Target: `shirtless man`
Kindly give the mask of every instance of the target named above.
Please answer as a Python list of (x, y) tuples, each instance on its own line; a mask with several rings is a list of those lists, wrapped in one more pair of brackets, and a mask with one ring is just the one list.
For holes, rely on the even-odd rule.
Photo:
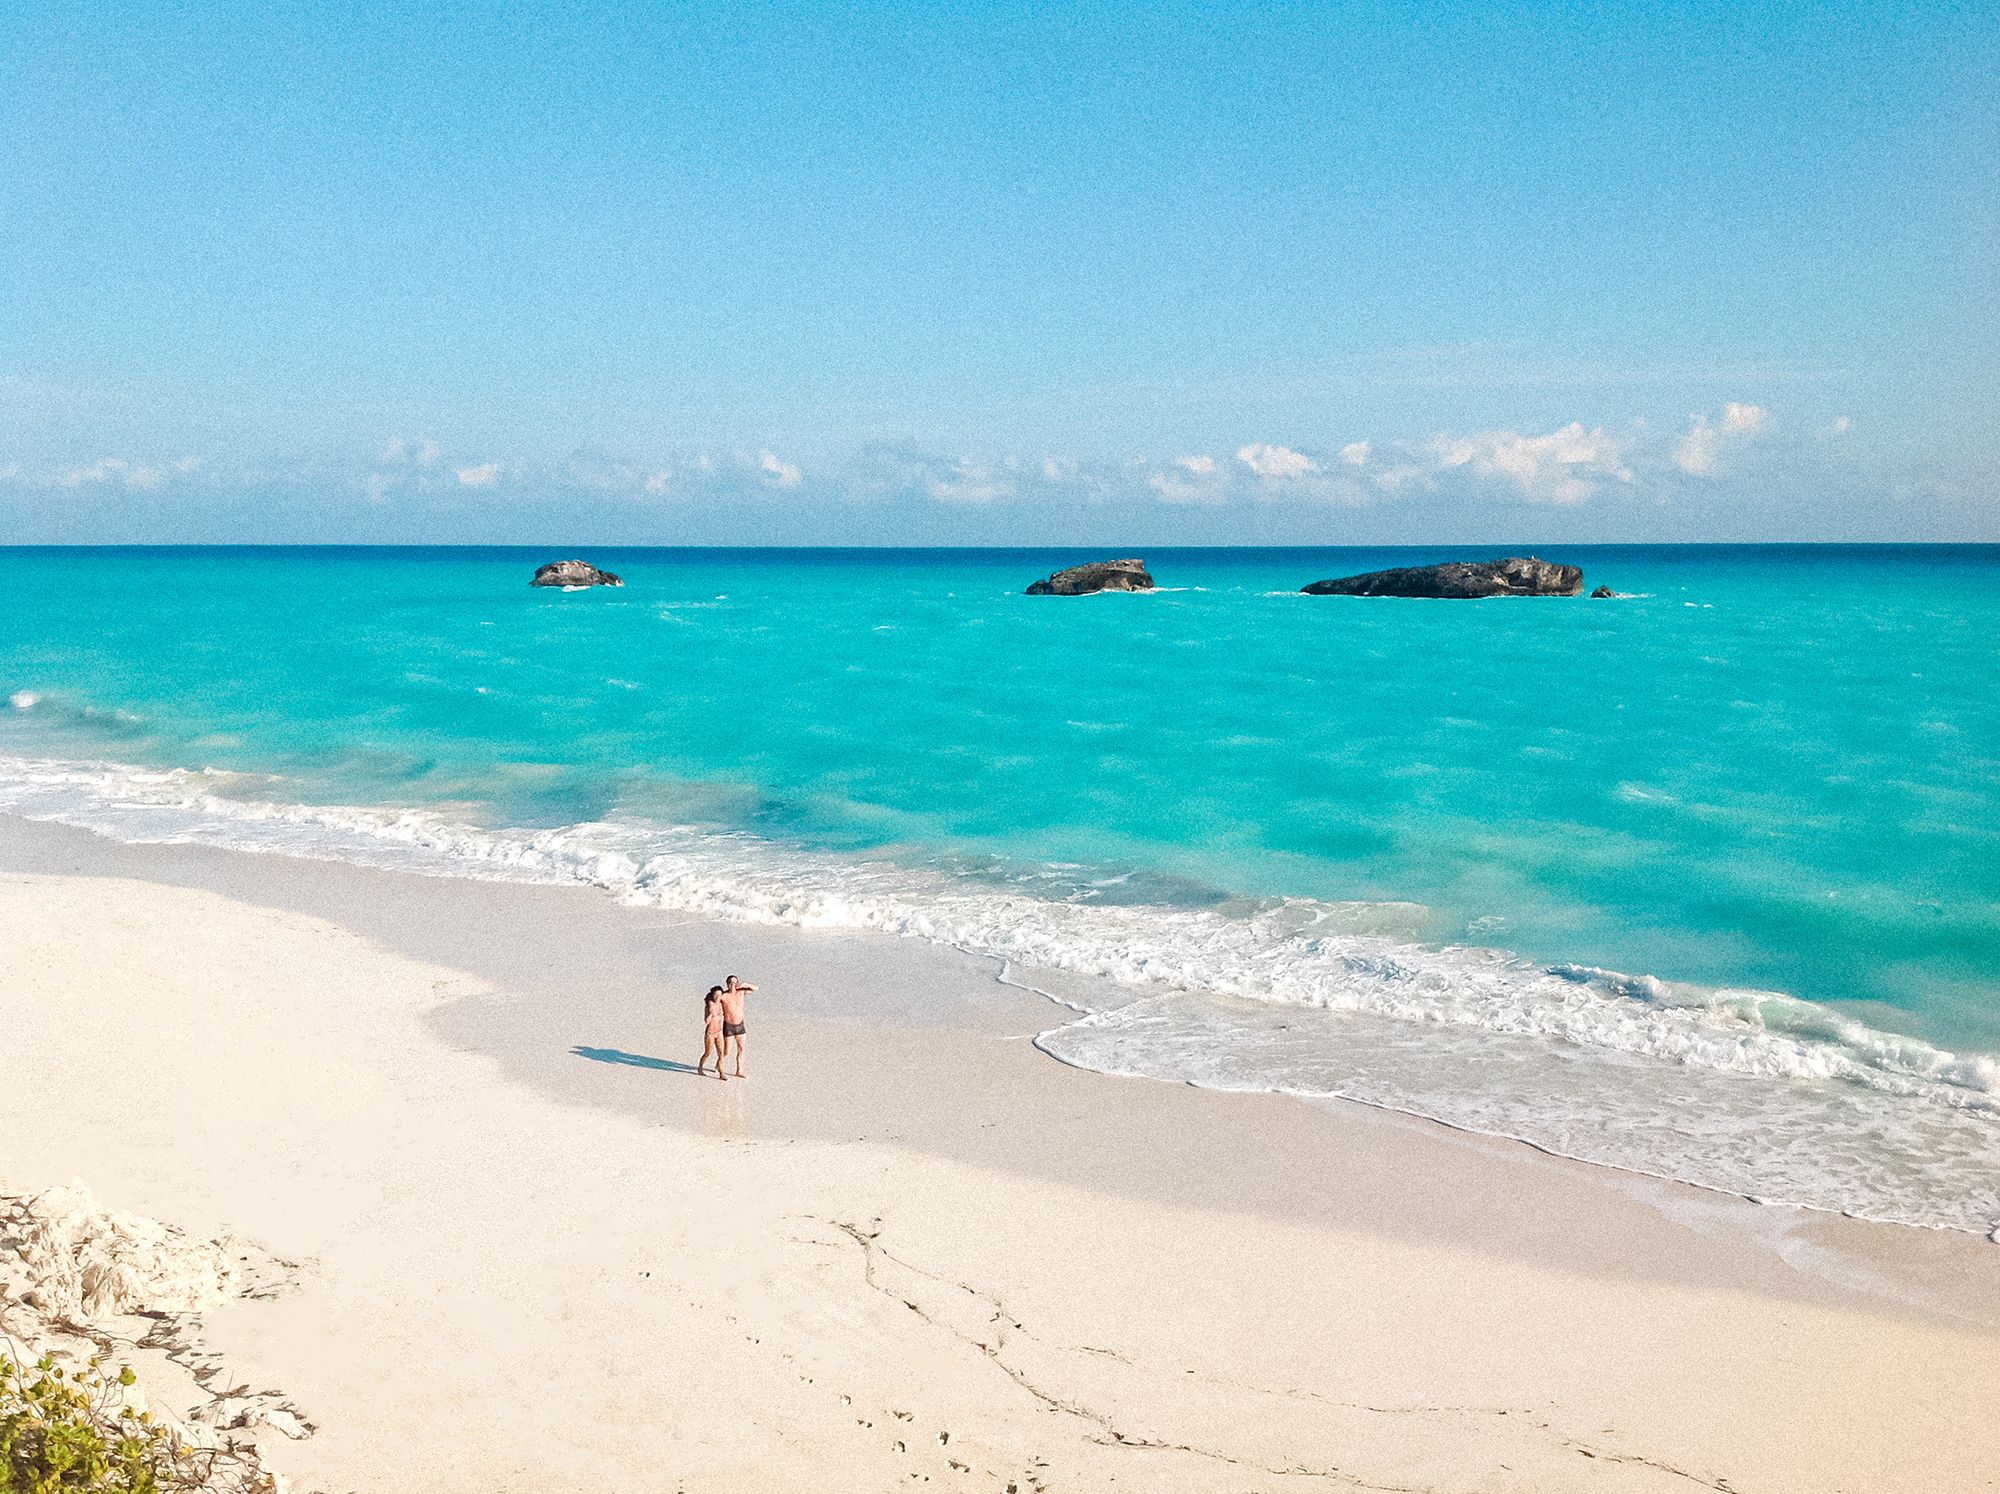
[[(753, 985), (742, 983), (736, 975), (729, 975), (717, 998), (723, 1014), (723, 1041), (725, 1045), (733, 1042), (736, 1062), (735, 1075), (739, 1078), (744, 1077), (743, 1069), (745, 996), (758, 989)], [(720, 1077), (720, 1060), (718, 1060), (718, 1074)]]

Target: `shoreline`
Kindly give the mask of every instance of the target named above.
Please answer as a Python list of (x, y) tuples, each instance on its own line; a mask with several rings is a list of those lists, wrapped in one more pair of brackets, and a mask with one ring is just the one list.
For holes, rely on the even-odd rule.
[[(44, 807), (41, 818), (134, 844), (163, 843), (360, 866), (425, 878), (582, 889), (682, 921), (929, 943), (998, 973), (998, 979), (1067, 1009), (1067, 1020), (1043, 1026), (1036, 1044), (1048, 1057), (1098, 1075), (1193, 1083), (1207, 1089), (1361, 1105), (1528, 1147), (1547, 1155), (1720, 1195), (1858, 1220), (1960, 1232), (2000, 1244), (2000, 1131), (1993, 1108), (1994, 1059), (1948, 1051), (1779, 994), (1696, 988), (1591, 966), (1542, 964), (1477, 944), (1425, 943), (1389, 929), (1414, 904), (1319, 904), (1330, 947), (1231, 916), (1161, 933), (1147, 908), (1075, 908), (1065, 898), (959, 895), (949, 881), (873, 884), (871, 866), (789, 854), (764, 841), (648, 825), (484, 828), (429, 811), (185, 798), (200, 773), (46, 761), (66, 790), (85, 785), (96, 809)], [(29, 817), (16, 796), (0, 816)], [(655, 854), (670, 871), (655, 883)]]
[[(866, 1049), (883, 1041), (910, 1049), (918, 1070), (984, 1068), (996, 1042), (1008, 1053), (1007, 1085), (1058, 1105), (1095, 1085), (1179, 1093), (1181, 1103), (1231, 1115), (1225, 1131), (1281, 1125), (1311, 1132), (1321, 1152), (1338, 1150), (1344, 1127), (1374, 1128), (1477, 1159), (1470, 1167), (1550, 1169), (1579, 1189), (1609, 1190), (1668, 1217), (1695, 1217), (1773, 1250), (1782, 1241), (1798, 1259), (1848, 1262), (1844, 1274), (1865, 1276), (1877, 1259), (1966, 1261), (1976, 1281), (1993, 1268), (1991, 1304), (1977, 1292), (1963, 1305), (2000, 1327), (2000, 1258), (1987, 1260), (1987, 1236), (1760, 1200), (1718, 1188), (1565, 1154), (1524, 1138), (1482, 1131), (1370, 1101), (1265, 1090), (1227, 1090), (1148, 1076), (1110, 1074), (1062, 1059), (1035, 1044), (1073, 1010), (1060, 997), (1012, 979), (1000, 960), (917, 939), (870, 931), (805, 929), (702, 920), (674, 910), (624, 904), (589, 886), (461, 878), (210, 846), (121, 842), (91, 830), (0, 815), (0, 869), (111, 875), (211, 891), (279, 911), (325, 918), (401, 953), (476, 975), (498, 993), (543, 987), (535, 1001), (467, 995), (430, 1012), (426, 1025), (455, 1049), (494, 1061), (506, 1076), (556, 1100), (622, 1111), (617, 1091), (593, 1087), (551, 1027), (582, 1009), (625, 1028), (674, 1032), (672, 1015), (649, 1010), (686, 944), (733, 967), (777, 966), (788, 989), (780, 1015), (860, 1074)], [(1354, 1223), (1351, 1212), (1318, 1210), (1292, 1170), (1273, 1180), (1230, 1164), (1227, 1145), (1215, 1148), (1212, 1170), (1165, 1185), (1143, 1172), (1100, 1172), (1097, 1187), (1176, 1202), (1195, 1188), (1205, 1204), (1290, 1221)], [(879, 1094), (866, 1086), (814, 1091), (811, 1112), (788, 1107), (766, 1115), (767, 1139), (845, 1140), (882, 1108)], [(592, 962), (549, 985), (552, 973), (518, 945), (521, 930), (551, 931), (586, 929)], [(971, 1149), (957, 1133), (932, 1131), (891, 1137), (990, 1167), (1036, 1161), (996, 1148)], [(1890, 1285), (1891, 1295), (1926, 1298), (1932, 1281)], [(874, 978), (885, 960), (897, 968), (897, 979)], [(697, 991), (702, 977), (691, 970), (680, 984)]]
[[(1302, 1467), (1340, 1466), (1358, 1487), (1503, 1488), (1979, 1488), (2000, 1447), (1972, 1409), (2000, 1389), (2000, 1274), (1984, 1240), (1748, 1204), (1368, 1108), (1107, 1077), (1052, 1062), (1029, 1043), (1051, 1011), (972, 958), (902, 939), (688, 922), (575, 889), (436, 879), (203, 848), (119, 845), (78, 829), (0, 820), (6, 904), (56, 898), (70, 922), (27, 931), (106, 1024), (204, 950), (215, 1011), (166, 1005), (108, 1050), (70, 1054), (74, 1025), (41, 1008), (14, 1011), (7, 1064), (137, 1095), (143, 1147), (92, 1115), (65, 1136), (1, 1100), (0, 1177), (15, 1191), (83, 1178), (105, 1202), (199, 1230), (233, 1228), (303, 1267), (298, 1296), (219, 1310), (202, 1327), (216, 1351), (291, 1396), (321, 1431), (273, 1453), (290, 1468), (356, 1488), (618, 1488), (671, 1453), (691, 1490), (780, 1486), (800, 1446), (847, 1471), (834, 1487), (905, 1487), (917, 1441), (829, 1413), (816, 1388), (837, 1377), (920, 1417), (964, 1421), (965, 1459), (929, 1441), (921, 1473), (945, 1487), (1212, 1488), (1326, 1486)], [(568, 1401), (631, 1412), (591, 1476), (552, 1406), (516, 1406), (540, 1441), (475, 1480), (364, 1477), (414, 1414), (368, 1388), (367, 1345), (400, 1344), (390, 1384), (443, 1370), (497, 1389), (487, 1357), (509, 1333), (556, 1336), (587, 1356)], [(687, 1449), (721, 1434), (676, 1410), (638, 1412), (618, 1382), (650, 1341), (699, 1361), (642, 1375), (745, 1377), (771, 1393), (712, 1462)], [(698, 971), (737, 969), (759, 984), (745, 1084), (695, 1080), (672, 1042)], [(261, 942), (336, 949), (360, 983), (266, 966), (273, 988), (240, 989)], [(361, 1109), (302, 1157), (248, 1126), (341, 1116)], [(91, 943), (143, 924), (142, 969), (90, 972)], [(1492, 1412), (1411, 1418), (1337, 1408), (1448, 1402)], [(739, 1353), (675, 1330), (719, 1331), (718, 1309), (751, 1326)], [(638, 1259), (690, 1302), (677, 1306), (628, 1281)], [(479, 1434), (440, 1410), (419, 1418), (425, 1436)], [(1930, 1452), (1896, 1445), (1927, 1421)], [(450, 1281), (508, 1284), (465, 1297)]]

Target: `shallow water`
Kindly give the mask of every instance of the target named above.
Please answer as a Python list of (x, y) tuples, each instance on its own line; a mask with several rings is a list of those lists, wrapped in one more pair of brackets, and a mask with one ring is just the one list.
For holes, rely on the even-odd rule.
[(543, 551), (0, 551), (7, 600), (0, 640), (0, 805), (137, 837), (202, 839), (488, 875), (572, 878), (729, 917), (891, 928), (993, 953), (1088, 1010), (1042, 1043), (1066, 1061), (1229, 1086), (1350, 1094), (1570, 1152), (1756, 1195), (1967, 1229), (2000, 1222), (2000, 740), (2000, 547), (1769, 548), (1552, 551), (1628, 597), (1444, 603), (1299, 596), (1304, 581), (1437, 557), (1409, 551), (1151, 551), (1161, 593), (1064, 599), (1019, 594), (1072, 553), (590, 551), (625, 587), (557, 594), (525, 586)]

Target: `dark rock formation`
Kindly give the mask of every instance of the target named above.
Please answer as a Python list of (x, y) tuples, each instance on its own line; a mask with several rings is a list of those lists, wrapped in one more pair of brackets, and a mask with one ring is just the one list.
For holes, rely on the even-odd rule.
[(530, 585), (538, 587), (574, 588), (601, 585), (618, 587), (624, 584), (617, 575), (596, 568), (580, 560), (563, 560), (541, 566), (535, 574)]
[(1511, 557), (1489, 561), (1451, 562), (1429, 566), (1390, 570), (1312, 583), (1302, 589), (1309, 594), (1465, 599), (1499, 596), (1575, 596), (1582, 592), (1582, 573), (1578, 567), (1549, 563), (1535, 558)]
[(1154, 582), (1141, 559), (1119, 559), (1088, 563), (1060, 570), (1047, 579), (1034, 582), (1027, 589), (1027, 595), (1080, 595), (1109, 590), (1122, 591), (1139, 591), (1153, 589)]
[(1592, 599), (1598, 599), (1615, 598), (1618, 594), (1607, 586), (1601, 585), (1589, 594)]

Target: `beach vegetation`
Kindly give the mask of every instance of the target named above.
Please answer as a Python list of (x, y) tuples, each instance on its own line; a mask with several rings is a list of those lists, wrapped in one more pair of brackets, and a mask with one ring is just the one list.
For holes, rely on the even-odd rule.
[(47, 1356), (25, 1364), (0, 1349), (0, 1494), (276, 1494), (277, 1482), (260, 1467), (253, 1453), (241, 1447), (198, 1445), (132, 1402), (137, 1379), (129, 1365), (110, 1372), (100, 1357), (69, 1369)]

